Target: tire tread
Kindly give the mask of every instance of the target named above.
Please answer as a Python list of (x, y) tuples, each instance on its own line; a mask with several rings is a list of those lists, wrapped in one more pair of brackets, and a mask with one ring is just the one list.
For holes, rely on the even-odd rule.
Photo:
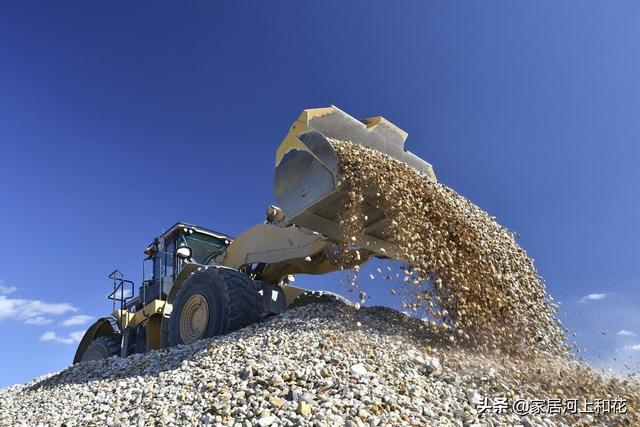
[[(221, 301), (220, 307), (210, 308), (211, 310), (222, 309), (222, 320), (219, 334), (226, 334), (261, 321), (261, 302), (257, 284), (248, 276), (233, 269), (217, 266), (208, 266), (195, 271), (183, 284), (177, 293), (174, 302), (183, 301), (190, 290), (197, 282), (199, 287), (204, 282), (213, 287), (217, 287)], [(179, 310), (174, 307), (171, 321), (176, 322), (177, 318), (173, 319)], [(210, 315), (220, 315), (213, 310)], [(169, 336), (173, 327), (169, 325)], [(167, 340), (170, 346), (173, 338)]]

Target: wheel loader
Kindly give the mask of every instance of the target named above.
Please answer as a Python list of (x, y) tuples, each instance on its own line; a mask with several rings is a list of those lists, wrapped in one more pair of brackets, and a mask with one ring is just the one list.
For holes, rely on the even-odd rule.
[(436, 180), (431, 164), (403, 149), (407, 133), (380, 116), (359, 121), (334, 106), (330, 107), (304, 110), (293, 124), (276, 152), (274, 190), (276, 204), (267, 208), (265, 222), (249, 228), (234, 239), (225, 234), (187, 223), (178, 223), (152, 241), (144, 252), (143, 279), (134, 296), (135, 285), (116, 269), (110, 276), (114, 287), (108, 297), (112, 302), (112, 314), (99, 319), (87, 330), (78, 347), (73, 362), (102, 359), (117, 355), (123, 357), (156, 349), (192, 343), (197, 340), (228, 333), (283, 312), (289, 308), (322, 299), (324, 295), (293, 286), (291, 278), (298, 274), (325, 274), (342, 268), (336, 257), (341, 243), (359, 252), (358, 263), (363, 263), (372, 257), (400, 258), (383, 212), (376, 208), (376, 193), (364, 194), (365, 232), (353, 242), (341, 232), (338, 218), (345, 205), (345, 191), (339, 182), (340, 166), (339, 159), (330, 141), (340, 140), (377, 150), (409, 165), (431, 180)]

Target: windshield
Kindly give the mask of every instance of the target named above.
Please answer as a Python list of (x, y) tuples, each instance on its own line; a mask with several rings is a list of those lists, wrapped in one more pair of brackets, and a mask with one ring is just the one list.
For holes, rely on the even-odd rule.
[(191, 248), (192, 252), (192, 260), (197, 263), (202, 264), (208, 264), (211, 262), (225, 250), (229, 242), (225, 240), (202, 234), (196, 233), (180, 233), (178, 239), (179, 243), (178, 246), (185, 244)]

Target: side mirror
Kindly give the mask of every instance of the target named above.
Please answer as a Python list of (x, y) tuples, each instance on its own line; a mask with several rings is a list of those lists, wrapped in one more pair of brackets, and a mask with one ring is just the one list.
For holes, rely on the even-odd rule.
[(182, 246), (177, 249), (176, 252), (177, 257), (181, 259), (187, 259), (191, 258), (192, 254), (192, 251), (190, 247), (186, 246)]

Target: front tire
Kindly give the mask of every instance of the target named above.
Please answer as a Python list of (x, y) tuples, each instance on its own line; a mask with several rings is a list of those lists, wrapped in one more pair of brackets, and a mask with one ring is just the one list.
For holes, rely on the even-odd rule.
[(113, 336), (101, 336), (94, 339), (86, 349), (80, 361), (81, 362), (106, 359), (112, 356), (118, 355), (120, 354), (121, 338), (120, 334)]
[(209, 338), (232, 332), (261, 320), (261, 306), (257, 286), (249, 277), (235, 270), (229, 268), (209, 266), (191, 274), (182, 285), (175, 298), (169, 324), (169, 345), (189, 344), (203, 338)]

